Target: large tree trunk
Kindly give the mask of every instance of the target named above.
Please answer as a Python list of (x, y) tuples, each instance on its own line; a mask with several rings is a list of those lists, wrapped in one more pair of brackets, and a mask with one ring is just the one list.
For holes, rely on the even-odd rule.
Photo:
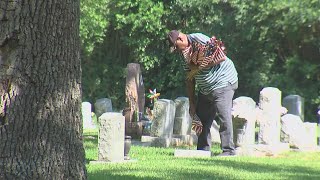
[(79, 14), (80, 4), (79, 0), (34, 0), (30, 1), (20, 0), (0, 0), (0, 7), (0, 137), (0, 179), (86, 179), (86, 174), (84, 152), (82, 137), (81, 104), (81, 72), (79, 52)]

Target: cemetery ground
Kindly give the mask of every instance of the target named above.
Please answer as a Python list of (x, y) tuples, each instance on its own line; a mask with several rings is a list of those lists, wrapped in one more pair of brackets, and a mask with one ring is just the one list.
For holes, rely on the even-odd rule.
[[(168, 148), (160, 148), (132, 145), (129, 155), (135, 161), (122, 163), (106, 163), (100, 164), (90, 163), (90, 161), (94, 161), (98, 159), (98, 130), (84, 130), (84, 143), (86, 155), (86, 163), (88, 174), (88, 179), (93, 180), (116, 179), (194, 179), (283, 179), (320, 179), (320, 152), (290, 152), (269, 157), (247, 157), (243, 156), (231, 157), (217, 157), (213, 156), (209, 158), (180, 158), (174, 157), (174, 147)], [(218, 145), (214, 145), (211, 150), (214, 155), (221, 153)], [(195, 147), (176, 147), (180, 149), (195, 149)]]

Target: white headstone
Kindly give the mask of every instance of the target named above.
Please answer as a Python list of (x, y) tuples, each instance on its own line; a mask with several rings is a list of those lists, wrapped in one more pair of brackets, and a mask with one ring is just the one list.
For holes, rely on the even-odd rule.
[(175, 106), (176, 110), (175, 111), (175, 115), (174, 124), (173, 133), (179, 135), (186, 135), (190, 134), (191, 130), (191, 118), (189, 114), (189, 99), (186, 97), (179, 97), (173, 102), (175, 102)]
[(272, 87), (266, 87), (268, 88), (264, 88), (260, 93), (259, 109), (260, 108), (261, 109), (261, 113), (258, 120), (260, 126), (258, 138), (259, 143), (264, 144), (279, 144), (280, 142), (280, 130), (281, 126), (280, 121), (281, 109), (281, 92), (279, 89)]
[(318, 129), (317, 123), (305, 122), (304, 125), (305, 128), (307, 133), (306, 135), (306, 139), (308, 139), (307, 143), (308, 141), (308, 144), (309, 142), (308, 147), (312, 148), (316, 148), (317, 144), (317, 127)]
[(310, 150), (315, 149), (317, 145), (316, 128), (316, 123), (303, 123), (303, 122), (299, 116), (291, 114), (287, 114), (283, 116), (282, 115), (281, 120), (282, 125), (281, 129), (283, 140), (284, 142), (288, 142), (291, 146), (297, 148), (301, 150)]
[(82, 102), (82, 111), (83, 125), (83, 129), (95, 129), (96, 127), (97, 126), (93, 123), (92, 118), (92, 113), (91, 108), (92, 110), (91, 103), (87, 102)]
[(124, 150), (125, 128), (125, 120), (124, 116), (120, 113), (118, 113), (108, 112), (103, 114), (99, 117), (100, 127), (99, 131), (98, 150), (98, 157), (99, 161), (123, 161), (124, 159)]
[(154, 137), (171, 138), (173, 133), (173, 129), (175, 113), (175, 105), (174, 101), (166, 99), (160, 99), (155, 102), (153, 111), (154, 115), (154, 118), (152, 122), (150, 133), (150, 135)]
[(238, 146), (242, 146), (253, 145), (255, 142), (255, 130), (256, 114), (256, 110), (255, 112), (256, 105), (255, 101), (251, 98), (242, 96), (237, 98), (233, 101), (233, 111), (232, 111), (234, 130), (234, 135), (235, 145)]

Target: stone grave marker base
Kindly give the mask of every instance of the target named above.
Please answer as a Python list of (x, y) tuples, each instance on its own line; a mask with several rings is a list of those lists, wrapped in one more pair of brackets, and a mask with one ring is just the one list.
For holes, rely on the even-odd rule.
[(236, 148), (236, 152), (237, 156), (254, 156), (258, 157), (263, 156), (275, 156), (281, 153), (287, 152), (290, 151), (289, 143), (279, 143), (277, 144), (270, 145), (262, 144), (249, 145), (242, 147), (238, 147)]
[(126, 122), (125, 125), (125, 133), (127, 136), (131, 136), (133, 139), (137, 139), (141, 138), (143, 127), (143, 122)]
[(140, 144), (144, 146), (163, 147), (178, 146), (182, 146), (186, 145), (188, 146), (192, 146), (197, 144), (197, 136), (192, 134), (190, 135), (173, 135), (173, 137), (171, 138), (158, 137), (146, 136), (142, 135), (141, 138), (141, 142)]
[(320, 152), (320, 146), (315, 146), (317, 147), (312, 147), (300, 149), (292, 148), (291, 151), (300, 152)]
[(128, 159), (130, 160), (126, 160), (112, 161), (98, 161), (100, 160), (94, 161), (90, 161), (90, 164), (108, 164), (123, 163), (133, 163), (139, 161), (136, 159)]
[(202, 157), (206, 158), (211, 157), (211, 151), (194, 150), (177, 149), (176, 149), (174, 153), (175, 158), (176, 157), (191, 158), (198, 157)]

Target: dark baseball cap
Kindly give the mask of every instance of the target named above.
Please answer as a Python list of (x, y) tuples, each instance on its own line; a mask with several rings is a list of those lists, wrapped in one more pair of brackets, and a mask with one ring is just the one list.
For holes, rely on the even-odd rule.
[(176, 48), (175, 44), (177, 39), (178, 39), (179, 35), (179, 31), (175, 30), (173, 30), (169, 32), (167, 36), (167, 38), (169, 42), (170, 50), (170, 52), (174, 52), (176, 49)]

